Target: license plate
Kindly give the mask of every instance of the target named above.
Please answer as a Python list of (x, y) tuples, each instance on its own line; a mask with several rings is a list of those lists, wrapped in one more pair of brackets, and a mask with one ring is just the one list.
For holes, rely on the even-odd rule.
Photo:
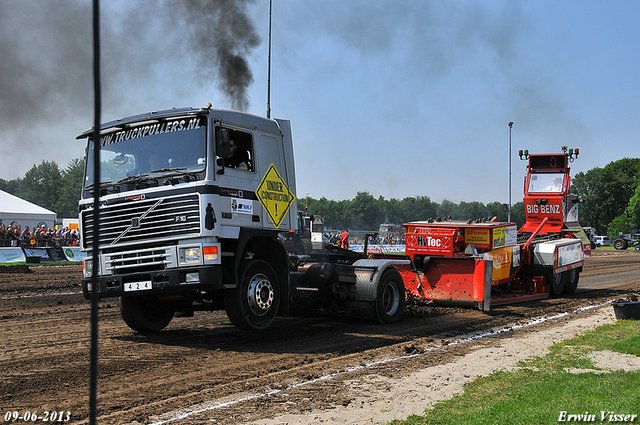
[(124, 290), (125, 292), (136, 291), (151, 290), (152, 288), (152, 282), (150, 281), (144, 281), (142, 282), (135, 282), (125, 283), (124, 286)]

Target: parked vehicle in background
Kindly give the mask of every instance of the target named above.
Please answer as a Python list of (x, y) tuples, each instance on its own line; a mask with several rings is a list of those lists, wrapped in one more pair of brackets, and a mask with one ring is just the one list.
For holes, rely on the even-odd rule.
[(611, 245), (611, 241), (609, 237), (607, 236), (594, 236), (593, 241), (594, 242), (596, 246), (609, 246)]
[(613, 243), (614, 248), (617, 250), (625, 250), (629, 247), (633, 247), (640, 251), (640, 234), (635, 234), (633, 237), (629, 235), (620, 235)]
[(385, 241), (397, 240), (401, 238), (404, 234), (404, 228), (401, 224), (387, 223), (381, 223), (378, 232), (378, 236), (379, 240), (384, 242)]
[(591, 248), (591, 249), (595, 249), (597, 245), (594, 239), (595, 236), (597, 236), (597, 232), (595, 228), (591, 227), (583, 227), (583, 230), (585, 233), (590, 242)]

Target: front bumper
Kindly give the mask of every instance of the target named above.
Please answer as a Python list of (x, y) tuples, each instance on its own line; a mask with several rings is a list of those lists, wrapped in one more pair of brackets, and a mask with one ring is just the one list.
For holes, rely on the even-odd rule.
[[(177, 294), (197, 290), (216, 290), (228, 287), (233, 287), (233, 285), (223, 285), (222, 265), (208, 265), (183, 268), (105, 276), (98, 276), (98, 287), (99, 298), (118, 297), (128, 295), (161, 295)], [(91, 296), (92, 278), (84, 278), (82, 282), (82, 290), (84, 298), (88, 300)], [(193, 280), (197, 273), (198, 280)]]

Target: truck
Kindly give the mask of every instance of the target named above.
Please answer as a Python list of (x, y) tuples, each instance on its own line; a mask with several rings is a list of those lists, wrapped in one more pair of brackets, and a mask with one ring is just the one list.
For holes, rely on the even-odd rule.
[[(371, 259), (338, 247), (315, 249), (310, 243), (302, 252), (288, 253), (282, 236), (298, 229), (296, 186), (291, 127), (288, 120), (270, 119), (246, 113), (212, 108), (210, 104), (203, 108), (183, 108), (151, 112), (101, 124), (99, 140), (93, 140), (93, 129), (82, 133), (77, 138), (87, 139), (85, 175), (79, 207), (82, 249), (88, 254), (83, 263), (82, 293), (88, 300), (94, 290), (100, 298), (118, 298), (122, 318), (131, 329), (142, 333), (160, 331), (176, 316), (192, 316), (195, 311), (224, 310), (232, 323), (242, 330), (264, 330), (280, 314), (326, 307), (357, 317), (386, 323), (398, 320), (404, 311), (405, 289), (396, 266), (410, 263), (408, 259)], [(234, 155), (242, 159), (243, 167), (230, 166)], [(94, 149), (99, 149), (100, 164), (94, 164)], [(94, 181), (94, 169), (100, 166), (100, 181)], [(99, 191), (99, 205), (94, 205), (95, 191)], [(93, 265), (94, 250), (99, 261)], [(94, 228), (95, 213), (99, 224)]]
[[(118, 298), (121, 317), (132, 330), (143, 333), (162, 331), (176, 316), (189, 317), (197, 311), (224, 310), (232, 324), (243, 330), (260, 331), (268, 328), (276, 317), (326, 309), (381, 323), (391, 323), (401, 319), (407, 300), (415, 299), (430, 303), (471, 306), (487, 312), (492, 306), (575, 291), (586, 251), (579, 232), (582, 228), (577, 221), (577, 200), (569, 195), (570, 182), (568, 162), (578, 155), (573, 152), (553, 155), (553, 167), (543, 167), (549, 155), (530, 155), (525, 182), (526, 225), (516, 231), (515, 223), (429, 220), (404, 224), (407, 242), (405, 255), (358, 253), (329, 244), (321, 237), (323, 221), (320, 216), (297, 214), (296, 182), (290, 121), (266, 118), (242, 112), (214, 108), (209, 104), (202, 108), (177, 108), (124, 118), (102, 124), (96, 141), (91, 129), (77, 136), (87, 141), (84, 179), (79, 207), (81, 246), (88, 256), (83, 260), (83, 297)], [(544, 193), (538, 184), (554, 177), (562, 179), (560, 190)], [(100, 167), (99, 181), (94, 181), (94, 167)], [(94, 164), (94, 149), (99, 149), (99, 164)]]

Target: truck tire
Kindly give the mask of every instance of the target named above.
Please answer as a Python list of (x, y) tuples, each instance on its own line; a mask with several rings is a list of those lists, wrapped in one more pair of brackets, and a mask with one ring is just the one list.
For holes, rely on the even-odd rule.
[(562, 294), (565, 285), (565, 281), (563, 273), (559, 273), (555, 274), (551, 273), (548, 276), (549, 281), (550, 293), (552, 295), (558, 295)]
[(565, 281), (563, 291), (564, 294), (570, 294), (574, 293), (578, 285), (579, 277), (579, 269), (572, 269), (563, 273)]
[(622, 239), (616, 239), (613, 244), (613, 245), (616, 250), (625, 250), (628, 248), (628, 244), (626, 240)]
[(400, 274), (394, 269), (390, 269), (385, 271), (377, 285), (376, 310), (376, 317), (381, 324), (397, 322), (401, 318), (405, 308), (405, 289), (403, 280)]
[(121, 315), (126, 324), (133, 330), (142, 333), (156, 332), (165, 328), (171, 321), (174, 316), (174, 312), (162, 309), (158, 300), (153, 298), (134, 296), (121, 297), (119, 302)]
[(272, 267), (266, 262), (262, 260), (252, 260), (242, 264), (240, 272), (240, 278), (237, 288), (224, 290), (224, 301), (226, 313), (230, 321), (238, 328), (244, 330), (264, 330), (271, 324), (277, 313), (280, 303), (281, 292), (276, 275)]

